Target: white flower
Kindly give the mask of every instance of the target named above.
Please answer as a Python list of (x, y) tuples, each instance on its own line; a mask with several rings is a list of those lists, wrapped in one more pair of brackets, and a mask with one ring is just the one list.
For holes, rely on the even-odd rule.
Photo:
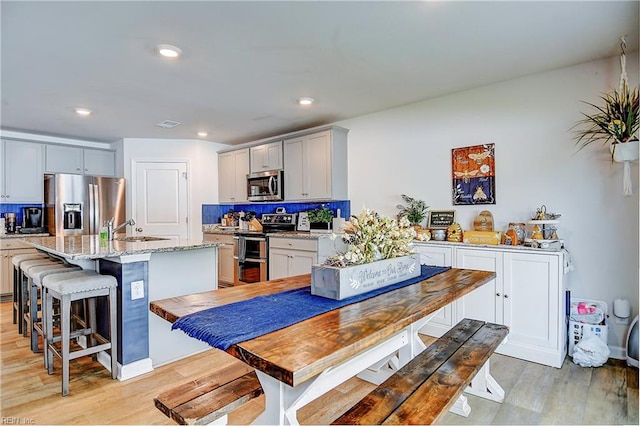
[(342, 239), (348, 246), (346, 253), (339, 253), (329, 258), (325, 263), (339, 267), (373, 262), (382, 259), (387, 259), (411, 254), (411, 246), (416, 233), (406, 217), (400, 218), (399, 222), (379, 215), (374, 211), (365, 208), (361, 214), (350, 218), (350, 226), (345, 227)]

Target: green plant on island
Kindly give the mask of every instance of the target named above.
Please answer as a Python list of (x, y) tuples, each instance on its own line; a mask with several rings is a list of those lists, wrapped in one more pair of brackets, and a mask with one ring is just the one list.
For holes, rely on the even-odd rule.
[(396, 206), (399, 210), (398, 217), (406, 217), (410, 224), (413, 226), (421, 225), (422, 222), (426, 219), (429, 206), (422, 200), (417, 199), (401, 193), (401, 196), (406, 205), (399, 204)]
[(321, 208), (317, 208), (307, 212), (309, 221), (311, 223), (331, 223), (334, 217), (334, 212), (330, 209), (323, 205)]

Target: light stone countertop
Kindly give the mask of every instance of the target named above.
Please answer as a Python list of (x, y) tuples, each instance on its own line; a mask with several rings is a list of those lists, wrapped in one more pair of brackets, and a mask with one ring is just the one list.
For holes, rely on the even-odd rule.
[(26, 237), (45, 237), (50, 235), (47, 233), (30, 234), (14, 233), (6, 233), (4, 234), (0, 234), (0, 239), (22, 239)]
[(40, 250), (71, 260), (88, 260), (142, 254), (194, 250), (219, 246), (223, 243), (196, 240), (190, 240), (173, 238), (164, 240), (144, 242), (115, 241), (101, 241), (98, 235), (66, 236), (28, 237), (22, 236), (24, 242), (31, 245)]

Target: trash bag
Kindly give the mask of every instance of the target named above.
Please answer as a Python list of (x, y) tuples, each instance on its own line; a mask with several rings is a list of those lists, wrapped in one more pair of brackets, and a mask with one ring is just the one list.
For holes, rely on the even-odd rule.
[(606, 363), (610, 354), (610, 351), (607, 345), (597, 336), (590, 336), (582, 339), (574, 346), (573, 362), (583, 367), (598, 367)]

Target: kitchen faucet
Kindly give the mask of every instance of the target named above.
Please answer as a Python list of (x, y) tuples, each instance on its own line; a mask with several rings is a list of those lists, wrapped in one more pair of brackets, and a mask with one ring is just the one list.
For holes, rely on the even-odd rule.
[(114, 228), (113, 221), (114, 223), (114, 218), (110, 218), (112, 219), (107, 222), (108, 241), (112, 241), (116, 232), (122, 228), (128, 225), (133, 226), (135, 225), (135, 221), (132, 219), (130, 219), (119, 225), (115, 227)]

